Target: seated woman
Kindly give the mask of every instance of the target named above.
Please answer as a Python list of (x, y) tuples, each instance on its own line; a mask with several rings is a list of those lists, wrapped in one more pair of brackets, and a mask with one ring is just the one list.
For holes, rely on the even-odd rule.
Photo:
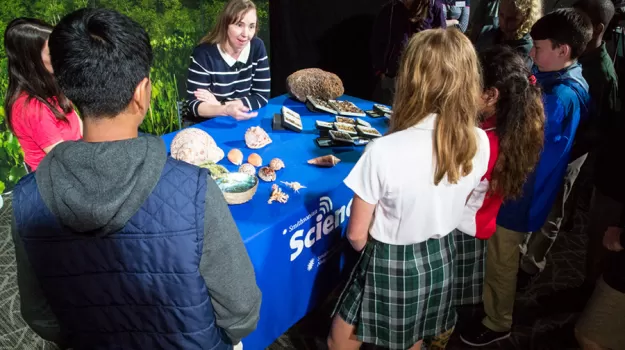
[(468, 23), (469, 25), (470, 9), (470, 5), (468, 0), (464, 1), (446, 0), (444, 4), (446, 15), (446, 24), (448, 28), (454, 26), (460, 29), (463, 33), (467, 31)]
[(188, 72), (187, 89), (191, 117), (189, 121), (198, 122), (205, 118), (220, 116), (231, 116), (237, 120), (245, 120), (256, 116), (258, 112), (250, 112), (267, 104), (270, 92), (270, 75), (268, 58), (263, 41), (255, 36), (257, 32), (257, 20), (256, 7), (251, 0), (229, 0), (212, 31), (201, 40), (200, 44), (194, 50)]
[(36, 19), (24, 18), (18, 18), (9, 23), (5, 31), (4, 38), (5, 49), (8, 60), (9, 82), (4, 105), (9, 128), (16, 136), (25, 154), (25, 161), (31, 171), (36, 170), (40, 162), (55, 146), (64, 141), (70, 141), (82, 139), (82, 122), (74, 111), (71, 103), (60, 90), (52, 73), (52, 69), (48, 47), (48, 38), (53, 28), (48, 24)]

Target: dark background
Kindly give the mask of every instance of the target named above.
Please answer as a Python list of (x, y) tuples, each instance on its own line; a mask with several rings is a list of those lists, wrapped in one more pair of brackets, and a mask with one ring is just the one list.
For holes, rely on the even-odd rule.
[(369, 43), (372, 29), (377, 13), (388, 0), (271, 0), (269, 4), (272, 89), (272, 95), (276, 96), (286, 92), (286, 78), (292, 73), (303, 68), (319, 68), (337, 74), (343, 82), (346, 94), (367, 99), (371, 97), (375, 82), (370, 62)]

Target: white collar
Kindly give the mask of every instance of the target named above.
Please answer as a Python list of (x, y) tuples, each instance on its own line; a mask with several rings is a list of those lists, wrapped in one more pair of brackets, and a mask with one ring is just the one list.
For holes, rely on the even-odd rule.
[(251, 42), (251, 40), (243, 49), (238, 59), (235, 60), (235, 59), (223, 50), (220, 44), (216, 44), (219, 52), (221, 56), (224, 60), (230, 67), (234, 66), (236, 62), (240, 62), (244, 64), (246, 64), (248, 60), (250, 52)]
[(435, 128), (437, 117), (438, 115), (435, 113), (431, 113), (415, 125), (412, 127), (419, 129), (430, 130), (434, 130)]

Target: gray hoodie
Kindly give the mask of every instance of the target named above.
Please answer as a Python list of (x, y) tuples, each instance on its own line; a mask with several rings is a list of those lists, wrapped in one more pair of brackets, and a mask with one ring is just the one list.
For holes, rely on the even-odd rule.
[[(43, 201), (63, 226), (77, 233), (104, 236), (120, 230), (140, 208), (159, 181), (167, 157), (164, 144), (160, 138), (149, 136), (134, 139), (105, 143), (67, 142), (57, 145), (40, 163), (35, 176)], [(221, 192), (213, 180), (208, 176), (205, 210), (203, 250), (199, 270), (206, 283), (215, 313), (216, 322), (235, 344), (255, 329), (259, 318), (261, 294), (256, 284), (253, 267), (228, 207)], [(26, 255), (14, 221), (11, 233), (15, 244), (22, 315), (31, 328), (43, 338), (62, 344), (58, 322), (46, 301)]]

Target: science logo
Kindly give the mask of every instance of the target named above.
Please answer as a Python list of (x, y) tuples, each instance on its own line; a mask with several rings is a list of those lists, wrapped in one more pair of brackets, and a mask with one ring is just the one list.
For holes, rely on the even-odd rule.
[[(291, 236), (290, 241), (290, 247), (292, 251), (290, 257), (290, 261), (296, 260), (305, 249), (309, 249), (340, 226), (350, 215), (352, 200), (346, 205), (342, 206), (334, 212), (333, 203), (330, 197), (325, 196), (320, 198), (319, 209), (299, 220), (297, 224), (289, 226), (289, 232), (296, 230)], [(307, 229), (297, 229), (314, 217), (316, 222)], [(314, 261), (309, 261), (309, 272), (314, 265)], [(286, 228), (282, 234), (287, 234)]]

